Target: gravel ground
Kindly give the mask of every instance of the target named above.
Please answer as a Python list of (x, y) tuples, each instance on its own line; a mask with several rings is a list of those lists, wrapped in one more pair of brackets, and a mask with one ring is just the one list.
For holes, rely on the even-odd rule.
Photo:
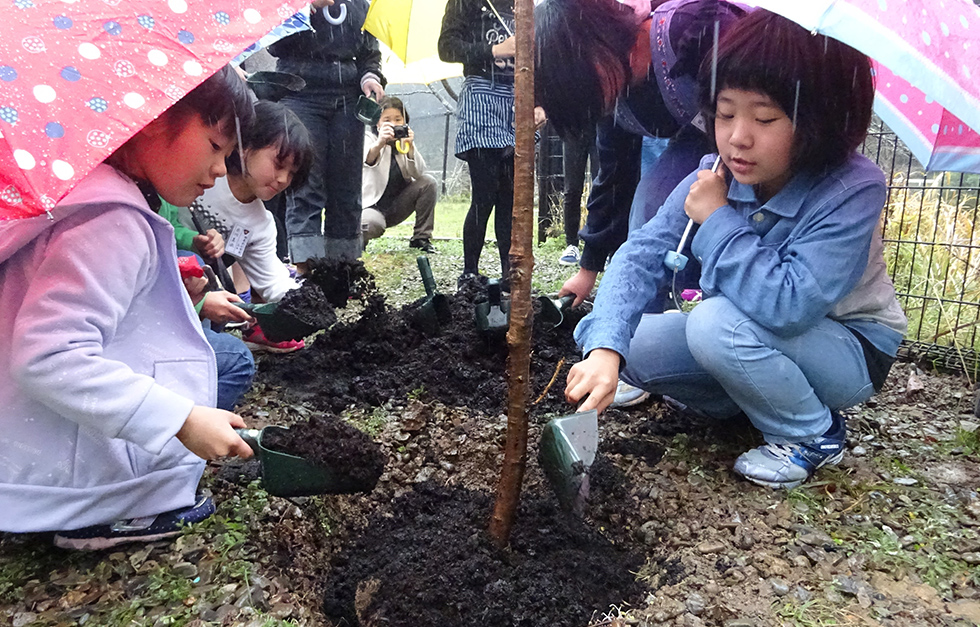
[[(758, 443), (747, 423), (705, 422), (670, 410), (656, 400), (627, 411), (611, 409), (601, 420), (602, 456), (613, 479), (608, 499), (590, 506), (587, 521), (614, 542), (644, 553), (646, 562), (635, 574), (647, 594), (640, 603), (597, 608), (581, 625), (783, 626), (860, 625), (980, 625), (980, 469), (972, 386), (964, 377), (926, 372), (907, 362), (895, 366), (883, 392), (871, 401), (848, 412), (849, 447), (843, 463), (793, 492), (775, 492), (740, 481), (730, 470), (736, 455)], [(423, 481), (493, 493), (505, 430), (504, 417), (402, 397), (370, 409), (349, 409), (344, 417), (380, 442), (389, 463), (376, 490), (368, 495), (284, 499), (270, 496), (248, 478), (249, 467), (210, 465), (204, 482), (219, 504), (218, 515), (174, 541), (92, 554), (69, 553), (52, 548), (47, 535), (3, 536), (0, 540), (0, 625), (330, 625), (319, 609), (333, 559), (376, 518), (390, 510), (391, 501)], [(406, 303), (422, 295), (414, 275), (414, 256), (401, 240), (373, 242), (366, 260), (391, 303)], [(241, 411), (251, 425), (288, 424), (314, 416), (319, 407), (288, 401), (282, 390), (259, 381)], [(451, 291), (460, 265), (459, 243), (442, 241), (432, 262), (441, 290)], [(539, 257), (538, 289), (553, 291), (568, 272), (553, 262), (560, 252), (554, 239)], [(547, 494), (541, 473), (532, 460), (525, 483), (528, 498)], [(538, 420), (530, 429), (533, 443), (541, 426)]]

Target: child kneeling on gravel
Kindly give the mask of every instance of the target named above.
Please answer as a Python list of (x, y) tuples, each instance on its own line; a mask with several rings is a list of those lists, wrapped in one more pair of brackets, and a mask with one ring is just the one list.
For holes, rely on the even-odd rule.
[[(718, 44), (716, 68), (709, 54), (699, 73), (702, 105), (723, 166), (712, 172), (713, 154), (672, 192), (658, 214), (630, 237), (613, 259), (599, 289), (593, 312), (581, 321), (574, 334), (587, 357), (569, 371), (565, 397), (587, 409), (604, 409), (614, 398), (618, 378), (649, 392), (671, 397), (696, 411), (722, 419), (744, 411), (767, 444), (740, 455), (734, 470), (752, 482), (771, 487), (796, 487), (821, 467), (842, 460), (847, 429), (839, 410), (865, 401), (882, 386), (907, 326), (884, 263), (879, 223), (887, 193), (883, 172), (858, 152), (871, 119), (874, 85), (869, 58), (836, 40), (816, 35), (777, 15), (759, 10), (734, 24)], [(706, 298), (689, 313), (642, 314), (648, 301), (672, 280), (664, 258), (677, 247), (689, 218), (699, 225), (691, 246), (702, 266), (701, 287)]]

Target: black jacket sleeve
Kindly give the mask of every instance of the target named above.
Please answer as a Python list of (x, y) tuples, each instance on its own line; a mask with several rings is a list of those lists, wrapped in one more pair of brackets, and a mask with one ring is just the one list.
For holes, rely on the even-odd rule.
[(584, 244), (580, 265), (584, 269), (597, 272), (602, 271), (607, 259), (627, 240), (630, 209), (639, 180), (641, 166), (642, 138), (615, 125), (612, 116), (606, 116), (600, 120), (597, 126), (597, 148), (599, 167), (588, 199), (586, 223), (579, 235)]

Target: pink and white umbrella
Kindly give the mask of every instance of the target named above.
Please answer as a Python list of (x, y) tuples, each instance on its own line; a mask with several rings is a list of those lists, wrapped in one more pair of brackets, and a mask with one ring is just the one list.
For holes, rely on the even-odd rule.
[(40, 214), (50, 208), (90, 171), (139, 130), (234, 57), (307, 4), (302, 0), (217, 0), (193, 3), (186, 0), (11, 0), (0, 11), (0, 220)]
[(980, 85), (980, 9), (969, 0), (750, 0), (751, 4), (773, 11), (815, 32), (829, 36), (852, 46), (875, 60), (877, 76), (876, 112), (909, 147), (918, 160), (929, 169), (980, 172)]

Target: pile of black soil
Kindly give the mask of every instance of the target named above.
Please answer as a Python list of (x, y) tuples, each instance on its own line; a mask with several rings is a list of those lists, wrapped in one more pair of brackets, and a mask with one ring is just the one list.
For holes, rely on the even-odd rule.
[[(276, 312), (276, 317), (282, 319), (285, 325), (289, 326), (293, 320), (298, 321), (301, 325), (311, 327), (318, 330), (330, 328), (338, 319), (334, 307), (330, 304), (321, 288), (313, 283), (305, 283), (300, 288), (287, 291), (279, 302)], [(291, 337), (275, 337), (276, 333), (269, 328), (263, 328), (268, 338), (273, 341), (282, 341), (290, 339), (303, 339)], [(289, 328), (284, 328), (283, 333), (287, 332)]]
[(492, 506), (492, 497), (483, 493), (425, 483), (392, 502), (391, 511), (374, 519), (359, 538), (336, 558), (325, 578), (324, 612), (339, 624), (403, 627), (443, 627), (447, 625), (501, 627), (519, 626), (580, 627), (590, 623), (595, 611), (606, 611), (610, 605), (641, 602), (644, 593), (632, 574), (643, 564), (643, 557), (621, 549), (576, 518), (561, 513), (553, 499), (533, 499), (525, 496), (515, 521), (509, 550), (496, 550), (486, 531)]
[(373, 441), (364, 433), (334, 416), (326, 415), (314, 415), (308, 422), (295, 424), (287, 429), (268, 430), (263, 434), (262, 445), (268, 449), (301, 457), (314, 465), (329, 469), (344, 479), (344, 484), (353, 492), (370, 492), (375, 486), (384, 470), (385, 458), (379, 445)]
[[(427, 336), (417, 325), (411, 312), (418, 308), (419, 300), (397, 311), (387, 307), (381, 295), (367, 293), (363, 299), (366, 304), (361, 318), (351, 323), (338, 323), (317, 338), (313, 345), (284, 359), (264, 361), (257, 376), (260, 381), (281, 386), (289, 397), (338, 413), (350, 405), (378, 406), (391, 399), (404, 399), (410, 392), (425, 400), (437, 400), (448, 405), (463, 406), (493, 414), (504, 410), (507, 391), (505, 377), (507, 346), (503, 337), (486, 337), (478, 334), (474, 320), (474, 304), (485, 297), (485, 290), (479, 287), (448, 296), (453, 319), (434, 336)], [(534, 414), (563, 413), (572, 409), (564, 400), (564, 383), (568, 370), (580, 357), (571, 332), (586, 311), (580, 308), (568, 312), (561, 326), (554, 328), (535, 318), (532, 338), (530, 411)]]
[(330, 261), (318, 258), (308, 260), (308, 272), (305, 282), (315, 284), (321, 288), (326, 299), (335, 308), (345, 308), (350, 298), (362, 299), (371, 294), (377, 292), (373, 276), (365, 267), (362, 260), (356, 260), (348, 262)]

